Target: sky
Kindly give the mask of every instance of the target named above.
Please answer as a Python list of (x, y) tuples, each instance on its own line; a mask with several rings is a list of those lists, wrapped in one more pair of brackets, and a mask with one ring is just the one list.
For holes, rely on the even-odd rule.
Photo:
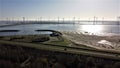
[(100, 19), (102, 19), (102, 17), (106, 18), (107, 19), (116, 19), (117, 16), (120, 16), (120, 0), (0, 0), (0, 20), (3, 20), (7, 18), (12, 19), (22, 19), (20, 18), (24, 17), (28, 19), (34, 19), (42, 17), (45, 18), (58, 18), (56, 17), (64, 18), (62, 17), (67, 18), (72, 18), (74, 17), (83, 19), (94, 18), (92, 17), (96, 16)]

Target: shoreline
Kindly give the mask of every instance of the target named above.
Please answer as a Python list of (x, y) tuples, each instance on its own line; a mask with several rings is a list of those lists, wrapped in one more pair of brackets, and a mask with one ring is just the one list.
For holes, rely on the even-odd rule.
[[(91, 47), (102, 50), (106, 50), (119, 51), (120, 53), (120, 35), (116, 35), (106, 36), (107, 35), (103, 36), (95, 35), (85, 34), (81, 32), (78, 33), (77, 31), (71, 32), (66, 32), (64, 31), (62, 32), (64, 37), (77, 44), (81, 44)], [(99, 43), (99, 42), (103, 42), (104, 43)], [(107, 44), (108, 43), (110, 44)]]

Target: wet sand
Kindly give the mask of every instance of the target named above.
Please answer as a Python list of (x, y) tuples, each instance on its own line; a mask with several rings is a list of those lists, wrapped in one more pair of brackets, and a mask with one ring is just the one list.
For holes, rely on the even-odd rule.
[(109, 36), (105, 35), (103, 35), (99, 36), (101, 35), (96, 35), (91, 33), (83, 32), (74, 31), (73, 33), (73, 31), (69, 32), (71, 31), (67, 32), (64, 31), (62, 32), (64, 37), (77, 44), (83, 44), (87, 46), (99, 49), (103, 49), (104, 51), (104, 49), (109, 50), (113, 50), (117, 51), (115, 50), (120, 51), (120, 35), (107, 35)]

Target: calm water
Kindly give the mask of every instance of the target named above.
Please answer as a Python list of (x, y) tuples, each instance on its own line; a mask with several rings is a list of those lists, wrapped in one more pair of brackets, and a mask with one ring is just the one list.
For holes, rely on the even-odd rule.
[(20, 25), (14, 26), (4, 27), (0, 27), (0, 30), (7, 30), (5, 29), (9, 30), (13, 29), (17, 30), (15, 29), (20, 30), (22, 31), (16, 32), (1, 32), (0, 35), (3, 35), (1, 36), (6, 35), (21, 35), (36, 34), (41, 34), (41, 32), (35, 32), (35, 30), (42, 29), (49, 29), (53, 30), (68, 31), (84, 31), (94, 33), (104, 33), (108, 34), (109, 33), (116, 34), (120, 34), (120, 25), (87, 25), (73, 24), (30, 24), (26, 25)]

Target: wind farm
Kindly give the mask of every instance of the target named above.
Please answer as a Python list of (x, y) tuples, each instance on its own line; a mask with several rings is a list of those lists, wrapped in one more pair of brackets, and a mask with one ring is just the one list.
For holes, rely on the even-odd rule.
[(120, 66), (120, 5), (119, 7), (120, 1), (118, 0), (1, 0), (0, 3), (0, 57), (0, 68), (119, 68)]

